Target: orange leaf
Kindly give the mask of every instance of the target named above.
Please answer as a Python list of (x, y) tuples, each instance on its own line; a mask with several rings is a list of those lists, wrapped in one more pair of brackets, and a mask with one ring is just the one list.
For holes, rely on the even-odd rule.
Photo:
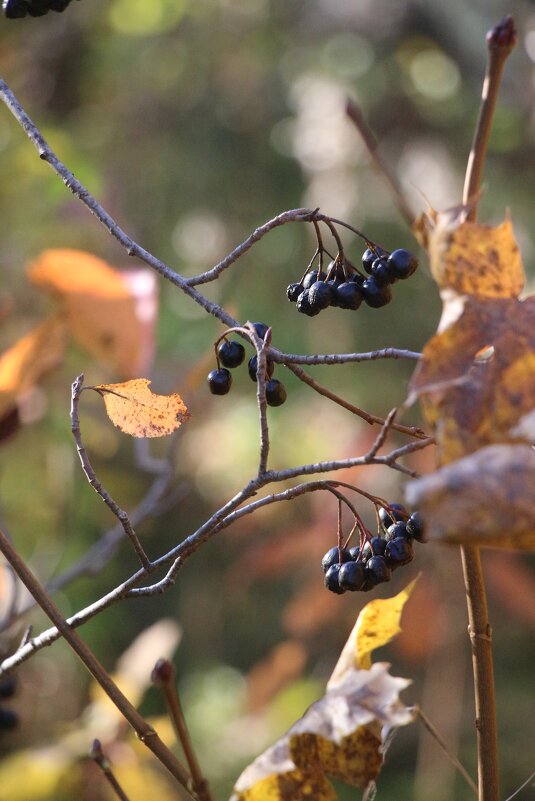
[(135, 437), (160, 437), (170, 434), (180, 426), (189, 416), (187, 409), (179, 394), (173, 394), (168, 396), (158, 395), (152, 392), (149, 388), (151, 382), (147, 379), (141, 378), (117, 384), (104, 384), (92, 387), (103, 396), (108, 416), (117, 428)]
[(119, 272), (97, 257), (82, 251), (66, 249), (46, 250), (29, 268), (29, 277), (36, 285), (58, 297), (65, 309), (68, 324), (76, 341), (93, 355), (98, 361), (110, 367), (124, 377), (132, 377), (149, 368), (152, 362), (154, 347), (154, 329), (157, 311), (156, 278), (153, 272), (147, 269), (142, 269)]
[(25, 394), (35, 386), (42, 376), (57, 366), (63, 360), (68, 334), (66, 325), (63, 318), (57, 315), (49, 318), (35, 328), (21, 339), (12, 347), (0, 356), (0, 416), (4, 416), (7, 412), (12, 410), (18, 396)]

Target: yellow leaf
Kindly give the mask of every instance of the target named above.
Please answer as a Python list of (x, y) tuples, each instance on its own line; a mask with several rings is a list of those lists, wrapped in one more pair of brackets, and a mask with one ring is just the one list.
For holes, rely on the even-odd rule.
[(179, 394), (174, 393), (168, 396), (158, 395), (149, 390), (150, 380), (142, 378), (116, 384), (104, 384), (93, 387), (104, 399), (108, 416), (118, 429), (135, 437), (159, 437), (167, 435), (176, 430), (189, 416), (187, 409)]
[(394, 597), (383, 599), (375, 599), (365, 605), (361, 611), (344, 647), (327, 685), (328, 689), (332, 688), (342, 680), (347, 671), (355, 667), (364, 670), (368, 669), (372, 666), (371, 657), (372, 651), (388, 643), (401, 631), (400, 620), (403, 609), (412, 592), (417, 581), (418, 576), (403, 590)]

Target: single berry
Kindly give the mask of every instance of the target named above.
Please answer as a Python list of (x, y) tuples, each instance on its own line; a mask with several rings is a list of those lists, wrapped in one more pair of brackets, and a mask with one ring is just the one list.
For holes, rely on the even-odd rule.
[(265, 324), (260, 322), (256, 322), (252, 324), (258, 337), (262, 340), (264, 339), (269, 327)]
[(366, 570), (367, 578), (373, 581), (377, 584), (384, 582), (389, 581), (391, 577), (391, 570), (388, 566), (384, 557), (382, 556), (373, 556), (366, 564)]
[(392, 293), (390, 287), (387, 285), (379, 285), (373, 276), (371, 276), (362, 283), (362, 292), (363, 298), (367, 305), (373, 308), (379, 308), (389, 303), (392, 298)]
[(411, 541), (403, 537), (398, 537), (386, 543), (386, 549), (384, 554), (387, 565), (393, 569), (409, 563), (413, 558), (413, 547)]
[(379, 516), (382, 523), (387, 528), (395, 522), (400, 521), (404, 521), (408, 518), (408, 513), (406, 509), (402, 504), (396, 503), (389, 504), (391, 511), (389, 511), (385, 508), (380, 508), (379, 512)]
[(324, 281), (327, 276), (323, 271), (312, 271), (307, 273), (305, 277), (302, 282), (303, 288), (308, 290), (312, 285), (312, 284), (319, 280)]
[(9, 709), (0, 708), (0, 730), (9, 730), (15, 728), (19, 722), (17, 714), (13, 710)]
[(397, 538), (402, 538), (409, 539), (409, 536), (407, 532), (406, 524), (402, 521), (398, 521), (392, 525), (388, 527), (385, 539), (387, 542), (393, 540)]
[(309, 316), (315, 316), (320, 313), (321, 309), (312, 306), (310, 302), (308, 290), (304, 290), (299, 296), (296, 305), (298, 311)]
[[(252, 381), (257, 382), (257, 371), (258, 363), (257, 354), (249, 359), (248, 364), (248, 369), (249, 375)], [(266, 376), (268, 380), (270, 379), (273, 374), (275, 366), (273, 361), (269, 357), (266, 361)]]
[(362, 302), (362, 294), (361, 289), (358, 283), (354, 281), (346, 282), (339, 285), (336, 292), (336, 305), (341, 308), (357, 310)]
[(409, 536), (420, 542), (426, 542), (425, 533), (425, 528), (423, 518), (420, 512), (413, 512), (410, 516), (406, 523), (407, 533)]
[(341, 565), (338, 578), (340, 587), (344, 590), (357, 591), (361, 589), (365, 582), (365, 569), (364, 564), (351, 561)]
[(387, 256), (389, 253), (382, 248), (377, 246), (374, 250), (367, 248), (364, 252), (362, 259), (362, 263), (363, 267), (366, 272), (371, 274), (372, 266), (375, 260), (380, 257)]
[(283, 383), (276, 379), (270, 379), (266, 385), (266, 401), (269, 406), (274, 407), (282, 405), (287, 400), (287, 393)]
[(218, 347), (218, 356), (221, 363), (225, 368), (234, 368), (239, 366), (244, 361), (245, 355), (245, 349), (243, 345), (235, 340), (228, 341), (224, 340)]
[(418, 261), (410, 252), (404, 249), (397, 249), (391, 253), (387, 260), (388, 270), (394, 278), (402, 280), (408, 278), (414, 273), (418, 266)]
[[(339, 548), (336, 546), (327, 551), (322, 558), (322, 568), (325, 573), (331, 566), (340, 563), (340, 557)], [(341, 548), (341, 563), (351, 561), (351, 558), (349, 550), (345, 548)]]
[(309, 301), (311, 306), (322, 310), (330, 306), (333, 298), (334, 292), (331, 286), (325, 281), (318, 280), (309, 287), (308, 292)]
[(16, 690), (16, 686), (17, 682), (15, 676), (7, 676), (0, 681), (0, 698), (4, 699), (9, 698), (13, 696)]
[(342, 594), (346, 591), (339, 585), (339, 576), (341, 565), (339, 564), (334, 564), (326, 571), (324, 579), (324, 583), (326, 588), (333, 592), (337, 594)]
[(396, 279), (391, 273), (388, 267), (388, 263), (386, 257), (382, 257), (375, 260), (372, 265), (371, 274), (374, 279), (375, 279), (376, 283), (382, 286), (395, 283)]
[(364, 561), (366, 561), (375, 555), (383, 556), (385, 551), (386, 541), (383, 537), (379, 536), (373, 536), (371, 540), (365, 543), (362, 550), (362, 557)]
[(207, 377), (210, 392), (215, 395), (225, 395), (229, 392), (232, 382), (232, 375), (225, 367), (220, 369), (215, 369), (210, 372)]
[(349, 549), (349, 551), (350, 557), (352, 561), (358, 561), (360, 557), (360, 547), (358, 546), (354, 546)]
[(296, 302), (299, 296), (304, 290), (303, 285), (299, 283), (291, 283), (287, 288), (287, 296), (290, 302)]
[(341, 283), (338, 279), (334, 279), (326, 281), (326, 285), (331, 288), (332, 292), (331, 297), (330, 304), (332, 307), (336, 307), (339, 305), (338, 302), (337, 290)]

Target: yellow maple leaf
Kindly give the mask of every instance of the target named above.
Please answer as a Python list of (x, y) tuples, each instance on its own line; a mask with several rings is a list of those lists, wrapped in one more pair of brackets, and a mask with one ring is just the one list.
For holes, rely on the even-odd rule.
[(118, 429), (135, 437), (159, 437), (167, 435), (176, 430), (189, 416), (186, 406), (180, 396), (176, 393), (166, 396), (153, 393), (149, 388), (150, 380), (142, 378), (115, 384), (102, 384), (91, 388), (100, 393), (104, 400), (108, 416)]

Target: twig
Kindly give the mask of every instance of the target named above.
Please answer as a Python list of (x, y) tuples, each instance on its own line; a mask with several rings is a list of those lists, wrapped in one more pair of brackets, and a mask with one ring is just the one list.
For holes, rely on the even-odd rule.
[(110, 762), (104, 754), (99, 739), (94, 739), (90, 752), (90, 756), (100, 769), (105, 778), (112, 788), (116, 796), (122, 801), (129, 801), (128, 797), (120, 785), (113, 773)]
[(146, 569), (150, 567), (150, 561), (133, 529), (127, 512), (121, 509), (97, 478), (82, 441), (80, 427), (78, 409), (80, 395), (83, 385), (84, 377), (81, 373), (72, 384), (71, 405), (71, 430), (76, 443), (78, 454), (85, 474), (89, 483), (110, 509), (117, 518), (122, 526), (125, 534), (129, 538), (142, 566)]
[(440, 747), (448, 759), (455, 767), (465, 780), (477, 797), (478, 789), (476, 784), (466, 769), (455, 755), (451, 751), (438, 731), (421, 709), (416, 705), (413, 710), (424, 726)]
[(273, 350), (269, 353), (273, 361), (288, 364), (292, 363), (302, 365), (329, 365), (351, 363), (356, 363), (381, 359), (404, 359), (417, 360), (421, 357), (421, 353), (402, 349), (390, 348), (385, 348), (379, 350), (363, 353), (329, 354), (304, 355), (281, 353)]
[(348, 99), (346, 105), (346, 113), (348, 117), (353, 123), (359, 132), (378, 171), (382, 176), (386, 182), (391, 192), (398, 209), (411, 229), (414, 221), (414, 215), (406, 198), (397, 180), (381, 156), (378, 149), (378, 144), (359, 107), (353, 100)]
[(175, 682), (175, 674), (174, 667), (168, 659), (159, 659), (154, 668), (152, 674), (152, 682), (163, 691), (169, 715), (185, 756), (191, 774), (192, 784), (192, 789), (200, 801), (214, 801), (207, 781), (203, 774), (194, 749), (183, 713)]
[(267, 417), (266, 387), (268, 366), (267, 359), (267, 354), (271, 340), (271, 328), (268, 329), (263, 340), (260, 340), (252, 323), (248, 324), (250, 330), (252, 339), (257, 353), (257, 370), (256, 374), (257, 388), (257, 402), (259, 414), (260, 440), (259, 467), (258, 468), (257, 477), (262, 477), (266, 471), (270, 445), (269, 438), (269, 429)]
[(467, 208), (466, 217), (468, 221), (475, 222), (477, 217), (477, 200), (483, 171), (496, 103), (500, 87), (502, 74), (507, 58), (515, 47), (517, 36), (512, 16), (505, 16), (487, 35), (488, 56), (478, 120), (467, 164), (463, 194), (463, 205)]
[(144, 719), (123, 694), (94, 654), (66, 621), (58, 608), (15, 550), (4, 533), (0, 530), (0, 549), (23, 583), (36, 600), (39, 605), (108, 696), (136, 732), (139, 738), (188, 792), (189, 777), (188, 773), (159, 737), (156, 732)]
[(505, 801), (510, 801), (514, 798), (526, 787), (535, 779), (535, 773), (534, 771), (522, 785), (515, 790), (513, 794), (508, 797)]

